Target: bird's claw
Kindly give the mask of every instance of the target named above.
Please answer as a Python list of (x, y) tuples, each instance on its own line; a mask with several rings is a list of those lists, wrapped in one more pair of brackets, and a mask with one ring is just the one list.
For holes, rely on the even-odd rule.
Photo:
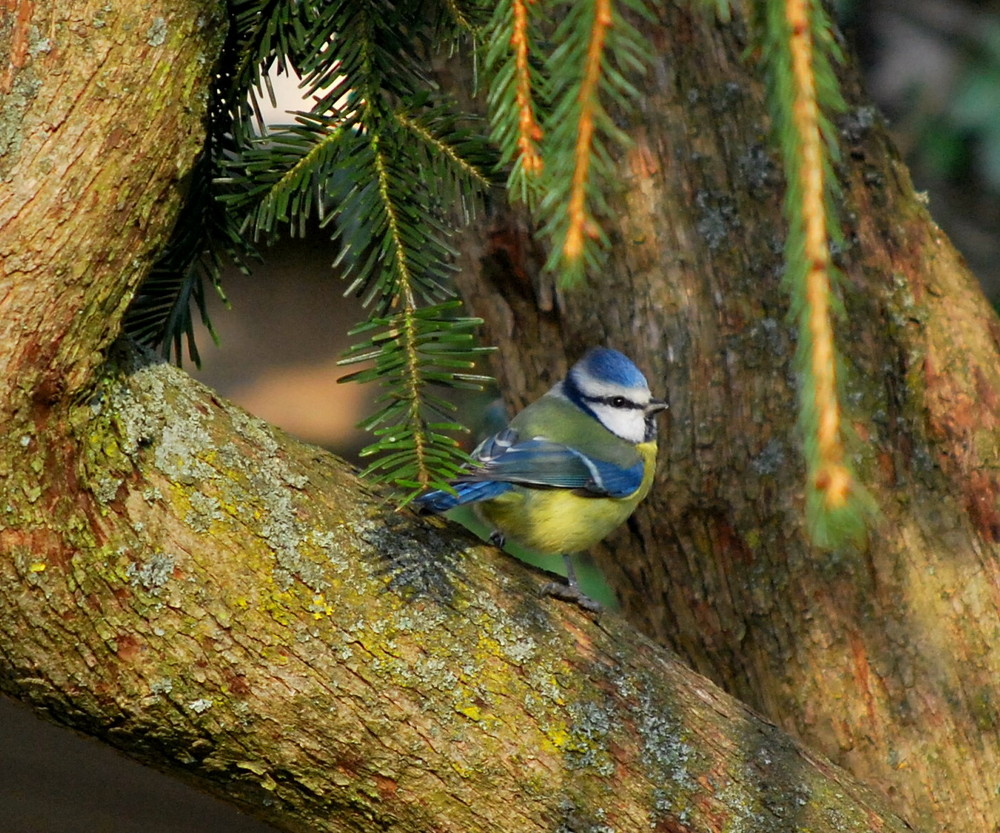
[(547, 583), (540, 588), (540, 594), (575, 604), (582, 609), (594, 613), (600, 613), (603, 609), (600, 603), (583, 593), (577, 585), (554, 581)]

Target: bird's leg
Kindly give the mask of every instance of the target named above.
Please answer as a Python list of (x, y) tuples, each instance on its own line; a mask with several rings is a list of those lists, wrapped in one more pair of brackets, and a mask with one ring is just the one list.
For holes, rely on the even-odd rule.
[(567, 583), (569, 587), (574, 589), (579, 592), (579, 586), (576, 575), (575, 566), (571, 555), (563, 554), (562, 556), (566, 573)]
[(567, 580), (565, 584), (561, 582), (550, 582), (542, 586), (541, 594), (576, 604), (582, 609), (593, 612), (600, 612), (602, 608), (600, 604), (582, 592), (578, 584), (572, 559), (570, 555), (564, 554), (563, 558), (567, 576)]

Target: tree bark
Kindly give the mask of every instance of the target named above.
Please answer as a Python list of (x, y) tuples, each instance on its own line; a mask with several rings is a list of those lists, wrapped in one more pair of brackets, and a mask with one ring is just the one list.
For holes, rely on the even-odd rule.
[(538, 269), (544, 258), (525, 218), (499, 214), (468, 242), (461, 288), (474, 313), (486, 319), (485, 341), (505, 345), (496, 360), (501, 385), (517, 407), (542, 391), (589, 345), (605, 342), (635, 357), (670, 403), (656, 486), (628, 525), (595, 551), (631, 622), (703, 673), (888, 795), (899, 812), (923, 829), (992, 832), (1000, 828), (1000, 606), (998, 464), (1000, 409), (1000, 327), (971, 274), (930, 218), (849, 66), (840, 73), (851, 107), (838, 121), (841, 159), (837, 167), (845, 239), (837, 252), (844, 312), (837, 325), (852, 460), (882, 510), (864, 549), (822, 553), (808, 544), (803, 521), (803, 470), (795, 423), (794, 330), (782, 281), (781, 169), (770, 147), (759, 65), (747, 57), (745, 18), (723, 26), (680, 5), (660, 4), (658, 25), (647, 27), (659, 57), (649, 71), (639, 112), (622, 118), (635, 144), (620, 160), (607, 230), (613, 242), (607, 266), (583, 291), (561, 292)]
[[(59, 399), (82, 387), (116, 332), (121, 313), (169, 233), (192, 157), (201, 149), (210, 77), (227, 23), (218, 2), (187, 0), (164, 8), (155, 3), (141, 10), (76, 4), (72, 9), (34, 0), (14, 0), (6, 5), (5, 24), (0, 32), (0, 53), (9, 57), (0, 88), (4, 100), (0, 163), (0, 260), (6, 293), (0, 297), (0, 391), (7, 402), (18, 389), (42, 404)], [(124, 276), (109, 285), (107, 274)]]
[(108, 358), (124, 304), (169, 231), (202, 136), (204, 106), (221, 33), (220, 9), (209, 1), (69, 11), (20, 0), (4, 31), (12, 44), (6, 136), (20, 135), (9, 148), (0, 213), (5, 258), (0, 287), (0, 421), (0, 690), (33, 704), (38, 711), (242, 805), (286, 830), (619, 830), (708, 831), (742, 829), (907, 830), (876, 797), (609, 615), (595, 622), (567, 604), (536, 599), (537, 580), (522, 567), (456, 531), (397, 512), (331, 456), (290, 439), (224, 402), (180, 372), (121, 348)]

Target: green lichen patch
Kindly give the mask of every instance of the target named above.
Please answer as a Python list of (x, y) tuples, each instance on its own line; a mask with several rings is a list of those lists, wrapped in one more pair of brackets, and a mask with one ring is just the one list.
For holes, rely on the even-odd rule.
[(176, 563), (175, 557), (164, 552), (157, 552), (140, 562), (130, 562), (126, 569), (126, 575), (130, 584), (134, 587), (142, 589), (151, 594), (155, 595), (159, 593), (172, 576)]
[(151, 24), (146, 33), (146, 41), (150, 46), (155, 47), (161, 46), (166, 42), (168, 29), (166, 20), (161, 17), (156, 17)]

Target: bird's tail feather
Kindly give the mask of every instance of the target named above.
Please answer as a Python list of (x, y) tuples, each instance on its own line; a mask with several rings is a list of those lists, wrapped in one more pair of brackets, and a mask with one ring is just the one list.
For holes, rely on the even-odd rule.
[(456, 493), (438, 490), (430, 492), (415, 499), (414, 504), (422, 514), (435, 514), (445, 512), (457, 506), (492, 499), (512, 489), (512, 484), (504, 482), (490, 481), (460, 482), (455, 485)]

